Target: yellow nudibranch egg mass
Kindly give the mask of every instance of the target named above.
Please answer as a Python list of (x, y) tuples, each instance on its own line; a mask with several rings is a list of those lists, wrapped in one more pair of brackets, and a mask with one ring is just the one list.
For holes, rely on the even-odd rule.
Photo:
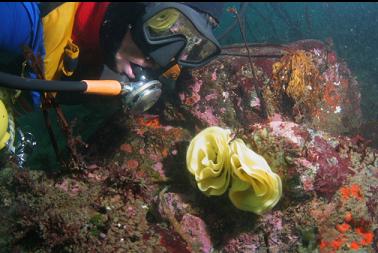
[(272, 171), (265, 159), (246, 146), (242, 139), (231, 140), (231, 131), (218, 127), (214, 126), (205, 129), (196, 135), (192, 140), (189, 145), (186, 158), (187, 168), (192, 175), (194, 175), (198, 188), (205, 194), (209, 196), (214, 195), (222, 195), (229, 189), (228, 195), (234, 206), (242, 210), (252, 212), (258, 214), (262, 214), (275, 206), (278, 202), (282, 195), (282, 185), (280, 177)]

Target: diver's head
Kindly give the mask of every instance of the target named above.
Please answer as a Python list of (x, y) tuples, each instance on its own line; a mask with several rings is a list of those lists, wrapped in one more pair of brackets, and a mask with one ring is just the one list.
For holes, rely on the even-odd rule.
[[(126, 74), (133, 81), (139, 82), (132, 90), (139, 90), (135, 94), (131, 92), (128, 101), (142, 101), (144, 94), (148, 94), (148, 102), (154, 93), (160, 95), (161, 91), (157, 92), (160, 87), (154, 83), (148, 91), (153, 88), (156, 92), (143, 93), (138, 92), (143, 88), (152, 80), (156, 79), (164, 83), (173, 82), (178, 78), (182, 68), (191, 67), (199, 67), (204, 65), (220, 54), (220, 46), (212, 31), (218, 24), (223, 4), (215, 3), (172, 3), (165, 2), (161, 3), (123, 3), (111, 4), (105, 18), (101, 33), (101, 42), (105, 50), (106, 60), (108, 66), (115, 71)], [(136, 64), (151, 72), (150, 79), (141, 82), (134, 72)], [(145, 103), (149, 106), (142, 106), (139, 108), (148, 108), (152, 103)]]
[(220, 50), (219, 44), (212, 33), (212, 29), (218, 24), (223, 5), (222, 3), (191, 2), (181, 3), (170, 2), (154, 3), (112, 3), (107, 11), (103, 25), (101, 29), (101, 43), (105, 52), (107, 65), (113, 70), (131, 73), (129, 69), (120, 67), (127, 60), (142, 67), (166, 69), (175, 64), (178, 64), (183, 67), (198, 67), (207, 63), (212, 59), (219, 54)]
[[(166, 69), (173, 65), (178, 64), (183, 67), (199, 67), (206, 64), (220, 53), (220, 46), (214, 35), (212, 30), (218, 22), (218, 17), (209, 13), (207, 3), (189, 3), (187, 4), (162, 2), (164, 3), (150, 3), (146, 6), (144, 14), (139, 17), (135, 25), (131, 30), (132, 37), (140, 48), (142, 52), (155, 62), (162, 68)], [(201, 9), (201, 7), (207, 7), (206, 9)]]

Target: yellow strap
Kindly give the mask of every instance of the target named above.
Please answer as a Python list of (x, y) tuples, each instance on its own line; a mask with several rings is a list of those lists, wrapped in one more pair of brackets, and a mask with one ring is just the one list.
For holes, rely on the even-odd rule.
[[(77, 60), (77, 59), (79, 55), (79, 47), (71, 41), (73, 40), (71, 39), (69, 39), (66, 46), (64, 50), (64, 57), (66, 57), (70, 59), (71, 60)], [(71, 76), (74, 72), (74, 70), (71, 70), (66, 68), (64, 63), (63, 62), (62, 72), (67, 76)]]
[(3, 148), (10, 137), (9, 133), (7, 132), (8, 128), (8, 113), (5, 105), (0, 98), (0, 150)]
[(71, 38), (74, 22), (75, 16), (79, 3), (75, 2), (66, 2), (55, 9), (42, 19), (43, 24), (44, 28), (44, 43), (46, 51), (46, 55), (44, 60), (45, 74), (47, 80), (58, 79), (62, 69), (63, 65), (63, 56), (65, 49)]

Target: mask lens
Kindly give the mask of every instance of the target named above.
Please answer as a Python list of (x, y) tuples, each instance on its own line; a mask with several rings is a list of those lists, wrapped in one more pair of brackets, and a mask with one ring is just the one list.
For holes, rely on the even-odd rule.
[(184, 35), (187, 41), (185, 48), (182, 51), (178, 59), (182, 62), (195, 63), (200, 63), (217, 52), (217, 46), (212, 41), (208, 39), (200, 33), (189, 19), (179, 11), (176, 9), (171, 8), (160, 11), (146, 22), (148, 34), (151, 40), (157, 41), (165, 39), (175, 35)]
[(178, 18), (180, 13), (173, 9), (167, 9), (158, 13), (151, 18), (147, 21), (147, 26), (151, 35), (151, 37), (160, 37), (165, 35), (169, 35), (171, 27), (175, 24)]

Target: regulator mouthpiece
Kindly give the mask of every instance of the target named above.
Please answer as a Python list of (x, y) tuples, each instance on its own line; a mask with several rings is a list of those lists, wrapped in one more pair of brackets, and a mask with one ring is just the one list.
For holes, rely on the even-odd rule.
[(158, 80), (152, 80), (154, 75), (143, 68), (136, 65), (132, 65), (133, 72), (136, 76), (135, 81), (131, 82), (124, 83), (122, 93), (124, 96), (124, 102), (131, 112), (137, 114), (145, 112), (149, 109), (157, 102), (160, 97), (162, 90), (162, 83)]
[(160, 81), (156, 80), (152, 80), (150, 81), (144, 81), (132, 82), (124, 84), (123, 92), (124, 96), (124, 101), (125, 105), (129, 108), (131, 112), (137, 114), (142, 113), (146, 111), (152, 107), (158, 100), (161, 94), (161, 85)]

